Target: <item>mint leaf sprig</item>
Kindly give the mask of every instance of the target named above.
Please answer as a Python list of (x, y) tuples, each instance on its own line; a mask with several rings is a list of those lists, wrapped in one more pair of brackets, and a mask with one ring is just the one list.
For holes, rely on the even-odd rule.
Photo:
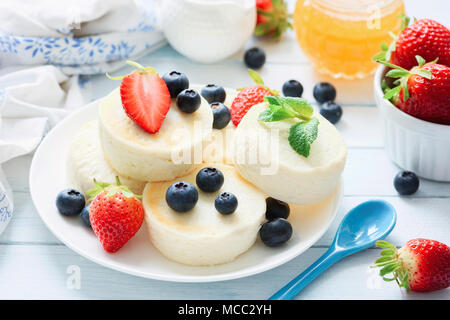
[(268, 108), (261, 113), (258, 118), (259, 121), (268, 122), (274, 122), (289, 119), (296, 118), (302, 121), (291, 126), (288, 139), (290, 146), (299, 154), (307, 158), (309, 156), (311, 144), (317, 139), (319, 120), (313, 116), (314, 109), (305, 99), (299, 98), (271, 96), (265, 96), (263, 100), (269, 104)]

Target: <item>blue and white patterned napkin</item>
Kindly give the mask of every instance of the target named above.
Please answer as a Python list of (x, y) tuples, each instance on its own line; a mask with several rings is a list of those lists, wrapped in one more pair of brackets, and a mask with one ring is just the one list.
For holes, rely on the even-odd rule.
[(15, 66), (28, 66), (48, 64), (52, 64), (58, 67), (66, 74), (95, 74), (114, 70), (124, 65), (124, 60), (136, 58), (160, 47), (165, 43), (162, 33), (156, 30), (158, 8), (156, 0), (111, 0), (107, 1), (97, 0), (64, 0), (40, 0), (38, 5), (26, 0), (1, 0), (0, 6), (0, 68)]
[(165, 40), (161, 32), (156, 30), (157, 20), (157, 0), (40, 0), (39, 2), (26, 0), (1, 0), (0, 5), (0, 205), (0, 234), (11, 217), (13, 210), (13, 199), (6, 180), (1, 170), (2, 163), (14, 158), (34, 151), (49, 129), (74, 109), (84, 105), (90, 101), (89, 91), (84, 89), (89, 75), (113, 71), (125, 65), (125, 59), (135, 59), (165, 44)]

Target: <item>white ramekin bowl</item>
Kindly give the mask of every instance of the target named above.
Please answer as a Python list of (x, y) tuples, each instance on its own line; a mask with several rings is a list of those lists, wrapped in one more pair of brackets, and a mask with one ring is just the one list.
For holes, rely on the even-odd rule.
[(429, 122), (413, 117), (397, 108), (388, 100), (383, 98), (384, 95), (381, 88), (381, 81), (387, 71), (386, 67), (380, 66), (377, 70), (374, 79), (374, 94), (376, 102), (381, 111), (381, 115), (384, 123), (384, 132), (385, 148), (391, 160), (404, 169), (414, 172), (421, 177), (428, 179), (439, 181), (450, 181), (450, 125), (442, 125)]

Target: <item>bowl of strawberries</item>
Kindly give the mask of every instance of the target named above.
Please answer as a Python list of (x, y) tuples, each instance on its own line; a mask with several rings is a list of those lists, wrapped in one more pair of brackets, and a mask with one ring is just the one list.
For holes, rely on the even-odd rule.
[(390, 159), (404, 169), (414, 172), (424, 178), (439, 181), (450, 181), (450, 30), (441, 24), (431, 19), (424, 19), (416, 20), (410, 24), (408, 17), (403, 17), (403, 27), (401, 32), (398, 36), (392, 35), (394, 39), (392, 45), (382, 44), (382, 52), (373, 57), (380, 65), (374, 77), (374, 92), (376, 103), (380, 109), (384, 125), (385, 147)]

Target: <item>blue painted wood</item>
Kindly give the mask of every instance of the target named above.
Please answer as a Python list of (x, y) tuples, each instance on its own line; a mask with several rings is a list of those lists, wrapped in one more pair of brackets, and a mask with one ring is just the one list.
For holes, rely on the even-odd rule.
[[(337, 126), (349, 145), (349, 159), (345, 172), (345, 196), (337, 218), (328, 231), (312, 248), (286, 264), (258, 275), (226, 282), (194, 284), (166, 282), (139, 278), (105, 268), (83, 258), (66, 247), (48, 231), (34, 209), (28, 191), (28, 173), (31, 156), (21, 157), (4, 164), (3, 168), (13, 188), (16, 201), (14, 217), (7, 229), (0, 237), (0, 299), (230, 299), (265, 299), (270, 296), (283, 284), (288, 282), (323, 255), (331, 243), (340, 220), (349, 209), (361, 202), (374, 198), (381, 198), (392, 203), (398, 213), (397, 225), (387, 240), (399, 246), (411, 238), (426, 237), (450, 243), (449, 225), (450, 185), (422, 180), (419, 192), (412, 197), (398, 197), (392, 186), (392, 178), (398, 168), (389, 161), (384, 153), (378, 111), (374, 106), (370, 79), (354, 82), (333, 80), (315, 73), (297, 46), (294, 35), (290, 33), (279, 43), (270, 40), (252, 39), (246, 46), (258, 45), (265, 49), (268, 56), (267, 63), (260, 73), (269, 85), (278, 90), (286, 78), (297, 78), (305, 85), (305, 98), (312, 100), (312, 87), (318, 80), (328, 80), (336, 84), (339, 102), (344, 105), (344, 116)], [(385, 283), (370, 266), (379, 254), (379, 249), (369, 249), (342, 260), (304, 289), (295, 299), (449, 299), (450, 289), (424, 294), (413, 293), (407, 294), (391, 283)], [(241, 87), (249, 84), (249, 79), (241, 59), (243, 51), (226, 61), (213, 65), (199, 65), (188, 60), (167, 46), (139, 60), (145, 64), (152, 65), (162, 72), (177, 69), (185, 71), (193, 82), (201, 83), (212, 82), (232, 87)], [(433, 17), (450, 27), (450, 3), (446, 0), (435, 0), (432, 5), (424, 6), (422, 0), (407, 0), (406, 5), (408, 13), (418, 18)], [(107, 80), (102, 74), (91, 79), (90, 85), (95, 97), (104, 96), (117, 86), (116, 82)], [(78, 271), (80, 278), (80, 287), (71, 281)]]

